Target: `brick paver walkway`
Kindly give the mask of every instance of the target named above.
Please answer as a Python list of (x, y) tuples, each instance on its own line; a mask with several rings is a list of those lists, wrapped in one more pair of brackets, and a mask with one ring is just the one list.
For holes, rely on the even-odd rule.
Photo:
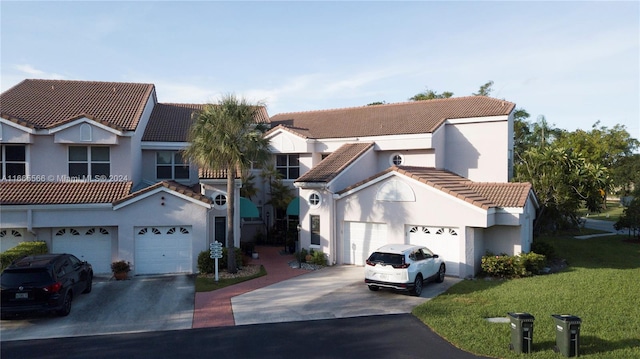
[(192, 328), (198, 328), (228, 326), (235, 326), (231, 302), (231, 298), (278, 282), (304, 274), (309, 272), (307, 270), (292, 268), (287, 264), (295, 259), (293, 255), (283, 255), (279, 253), (284, 249), (280, 247), (256, 246), (256, 250), (259, 254), (259, 259), (251, 259), (250, 264), (264, 265), (267, 275), (217, 290), (209, 292), (196, 292), (195, 299), (193, 321)]

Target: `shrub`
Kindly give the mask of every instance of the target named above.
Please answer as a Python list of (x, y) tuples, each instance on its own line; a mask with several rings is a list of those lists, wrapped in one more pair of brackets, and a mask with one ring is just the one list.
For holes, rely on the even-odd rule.
[(494, 255), (490, 253), (482, 257), (481, 266), (482, 273), (489, 276), (504, 278), (512, 278), (525, 277), (539, 274), (546, 264), (546, 256), (532, 252), (530, 253), (526, 253), (516, 256), (509, 256), (504, 254), (498, 255)]
[(120, 261), (116, 261), (111, 264), (111, 269), (113, 273), (127, 273), (131, 271), (130, 263), (126, 261), (122, 260), (118, 260)]
[(310, 263), (312, 264), (324, 266), (327, 264), (327, 255), (321, 251), (313, 251), (311, 255), (311, 258)]
[(531, 247), (531, 252), (533, 252), (544, 256), (549, 259), (555, 258), (556, 256), (554, 247), (548, 243), (534, 240)]
[(296, 252), (296, 260), (300, 263), (306, 262), (306, 256), (308, 255), (308, 251), (306, 249), (302, 248), (297, 254)]
[(44, 241), (30, 241), (26, 242), (21, 242), (16, 246), (0, 254), (0, 264), (2, 271), (15, 260), (25, 256), (32, 255), (44, 254), (48, 253), (48, 247)]
[[(214, 273), (215, 271), (214, 265), (216, 261), (210, 257), (210, 251), (201, 251), (198, 256), (198, 262), (197, 266), (200, 273)], [(225, 270), (227, 267), (227, 255), (228, 251), (227, 247), (223, 247), (222, 258), (218, 259), (218, 270)], [(234, 248), (236, 256), (236, 264), (239, 268), (243, 265), (243, 251), (239, 248)]]

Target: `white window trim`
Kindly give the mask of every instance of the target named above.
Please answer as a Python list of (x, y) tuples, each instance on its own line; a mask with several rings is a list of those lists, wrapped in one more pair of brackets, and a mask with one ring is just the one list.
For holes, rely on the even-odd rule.
[[(30, 146), (23, 144), (4, 143), (0, 148), (0, 164), (2, 167), (2, 179), (6, 178), (7, 174), (6, 167), (7, 162), (6, 157), (6, 151), (5, 153), (6, 146), (24, 146), (25, 150), (25, 162), (24, 160), (25, 176), (30, 175), (29, 165), (30, 161)], [(9, 163), (22, 163), (24, 162), (18, 161), (12, 161)]]
[[(97, 178), (97, 175), (92, 175), (92, 164), (109, 164), (109, 175), (111, 175), (111, 146), (102, 146), (80, 145), (71, 145), (67, 147), (67, 173), (71, 178), (71, 174), (69, 172), (69, 165), (73, 163), (87, 163), (87, 173), (86, 178), (91, 179)], [(70, 161), (70, 147), (82, 147), (86, 149), (87, 155), (87, 161)], [(92, 152), (91, 150), (93, 147), (100, 148), (106, 147), (109, 151), (109, 161), (103, 161), (91, 160)]]
[[(222, 210), (222, 209), (226, 209), (228, 204), (228, 199), (227, 195), (221, 192), (217, 192), (213, 194), (212, 193), (211, 200), (212, 198), (214, 208)], [(225, 198), (225, 202), (224, 205), (220, 205), (216, 202), (216, 198), (218, 198), (218, 196), (222, 196)]]
[[(392, 166), (397, 166), (404, 165), (405, 163), (405, 158), (401, 153), (397, 152), (396, 153), (392, 153), (389, 158), (389, 164)], [(402, 163), (398, 164), (394, 163), (394, 158), (395, 160), (396, 156), (400, 158), (400, 162)]]
[[(298, 179), (296, 178), (289, 178), (289, 175), (290, 169), (297, 168), (298, 170), (298, 175), (300, 175), (300, 154), (295, 153), (291, 154), (277, 154), (276, 157), (276, 161), (275, 165), (276, 171), (279, 171), (279, 169), (286, 169), (287, 176), (283, 176), (283, 180), (286, 181), (290, 181)], [(287, 164), (284, 166), (279, 166), (277, 160), (278, 155), (279, 156), (285, 156), (287, 160)], [(289, 156), (297, 156), (298, 158), (298, 165), (296, 166), (291, 166), (289, 160)]]
[[(323, 201), (322, 196), (319, 192), (315, 191), (311, 191), (307, 197), (307, 201), (309, 205), (310, 208), (315, 209), (320, 207)], [(314, 204), (313, 204), (311, 199), (314, 195), (318, 197), (318, 203)]]

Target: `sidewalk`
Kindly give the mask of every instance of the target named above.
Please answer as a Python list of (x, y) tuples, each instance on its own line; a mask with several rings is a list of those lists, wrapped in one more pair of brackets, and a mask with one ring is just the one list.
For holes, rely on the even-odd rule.
[(220, 327), (221, 326), (234, 326), (235, 322), (232, 309), (231, 298), (245, 293), (277, 283), (309, 272), (309, 271), (290, 267), (287, 263), (295, 259), (293, 255), (281, 255), (282, 247), (260, 246), (255, 248), (259, 255), (259, 259), (251, 259), (250, 264), (264, 265), (267, 275), (217, 290), (209, 292), (200, 292), (196, 293), (192, 328)]

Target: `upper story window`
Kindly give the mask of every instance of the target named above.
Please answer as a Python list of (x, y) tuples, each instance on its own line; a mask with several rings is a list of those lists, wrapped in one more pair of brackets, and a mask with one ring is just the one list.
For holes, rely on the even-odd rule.
[(404, 162), (404, 158), (401, 154), (397, 153), (394, 154), (390, 156), (390, 164), (395, 166), (399, 166), (403, 164)]
[(94, 179), (104, 176), (109, 177), (110, 175), (110, 148), (103, 146), (69, 146), (69, 177), (89, 178)]
[(321, 203), (321, 197), (319, 193), (314, 191), (312, 192), (311, 192), (308, 198), (309, 203), (312, 208), (318, 208)]
[(214, 197), (213, 195), (213, 200), (214, 204), (216, 207), (221, 209), (226, 208), (227, 200), (227, 199), (226, 195), (218, 193)]
[(10, 179), (26, 175), (26, 145), (2, 145), (1, 151), (0, 178), (6, 179)]
[(276, 155), (276, 169), (283, 177), (283, 179), (296, 179), (300, 176), (299, 155), (297, 154), (291, 154), (287, 155)]
[(156, 179), (189, 179), (189, 166), (179, 152), (169, 151), (158, 151), (156, 154)]

